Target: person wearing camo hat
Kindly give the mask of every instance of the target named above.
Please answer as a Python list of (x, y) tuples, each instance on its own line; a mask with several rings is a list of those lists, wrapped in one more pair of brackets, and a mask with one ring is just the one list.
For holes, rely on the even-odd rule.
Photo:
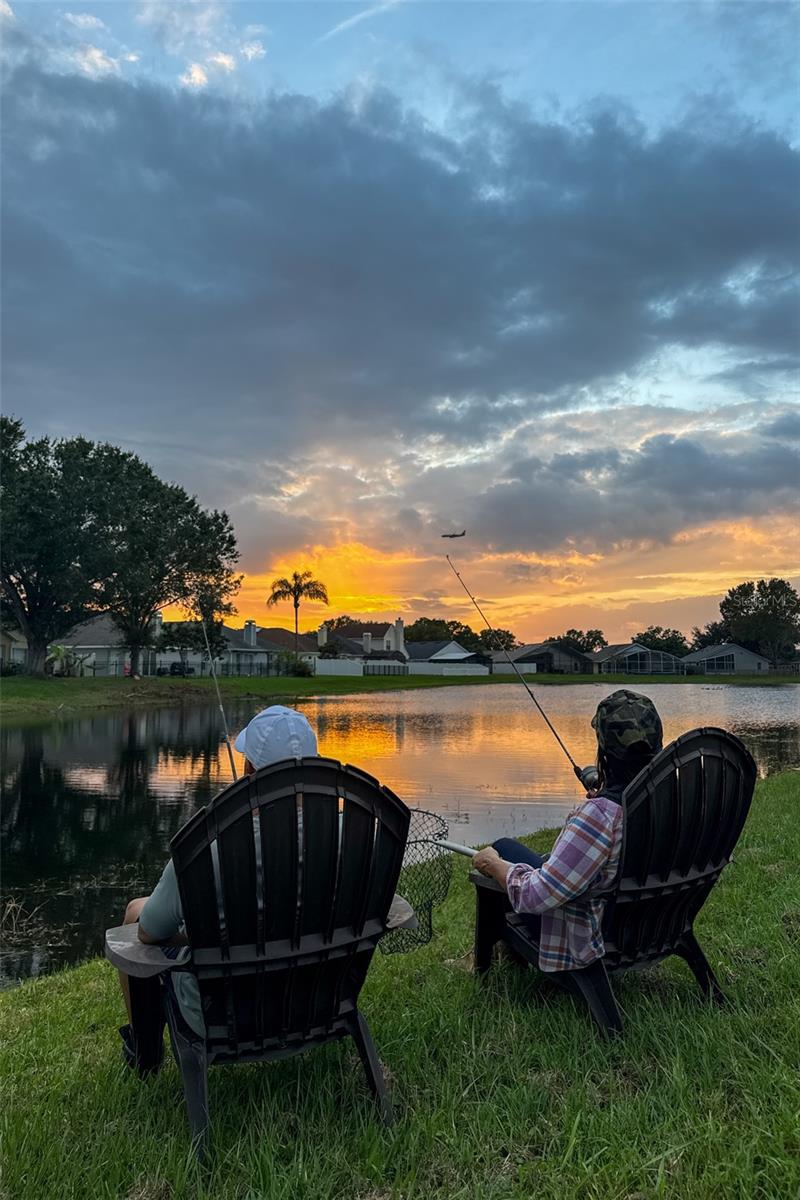
[(622, 843), (623, 810), (620, 802), (624, 789), (662, 748), (663, 731), (660, 716), (649, 697), (621, 688), (602, 700), (591, 722), (597, 737), (598, 785), (588, 792), (585, 801), (570, 813), (549, 855), (543, 857), (513, 839), (501, 839), (475, 856), (472, 865), (506, 889), (513, 911), (526, 915), (526, 923), (539, 947), (539, 968), (546, 972), (584, 968), (605, 954), (601, 928), (605, 902), (601, 899), (580, 900), (586, 891), (611, 885), (617, 873)]

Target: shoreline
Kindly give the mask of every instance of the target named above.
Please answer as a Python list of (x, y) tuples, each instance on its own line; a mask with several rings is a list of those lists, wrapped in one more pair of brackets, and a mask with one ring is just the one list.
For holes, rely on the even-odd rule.
[[(327, 1047), (284, 1061), (209, 1073), (214, 1136), (208, 1168), (201, 1172), (191, 1160), (180, 1078), (168, 1049), (163, 1071), (143, 1084), (122, 1066), (117, 1028), (123, 1018), (116, 975), (109, 963), (96, 958), (0, 993), (0, 1052), (6, 1099), (2, 1113), (4, 1189), (17, 1200), (80, 1200), (83, 1196), (232, 1200), (248, 1195), (284, 1200), (443, 1200), (481, 1195), (499, 1200), (679, 1196), (684, 1200), (796, 1195), (800, 1188), (796, 1119), (800, 1096), (796, 1067), (796, 981), (800, 968), (800, 922), (794, 866), (800, 854), (797, 773), (787, 772), (758, 782), (752, 809), (734, 857), (697, 918), (697, 933), (728, 998), (724, 1009), (703, 1004), (687, 966), (674, 957), (647, 971), (623, 973), (613, 984), (626, 1015), (625, 1037), (610, 1046), (598, 1038), (583, 1007), (548, 987), (536, 974), (499, 961), (479, 986), (471, 973), (474, 899), (465, 868), (455, 867), (450, 894), (435, 918), (435, 939), (411, 955), (375, 956), (362, 995), (399, 1118), (390, 1134), (375, 1122), (371, 1102), (348, 1047)], [(524, 839), (542, 852), (549, 848), (553, 830)]]
[[(166, 678), (36, 679), (11, 675), (0, 680), (0, 724), (12, 725), (94, 714), (123, 709), (142, 709), (189, 704), (213, 703), (215, 696), (211, 678)], [(222, 696), (227, 699), (285, 701), (307, 698), (455, 686), (491, 686), (517, 683), (516, 676), (504, 674), (484, 676), (459, 676), (277, 677), (226, 677), (219, 680)], [(800, 675), (753, 676), (555, 675), (535, 674), (524, 677), (532, 686), (545, 687), (572, 685), (614, 685), (633, 688), (661, 684), (684, 686), (781, 687), (800, 686)]]

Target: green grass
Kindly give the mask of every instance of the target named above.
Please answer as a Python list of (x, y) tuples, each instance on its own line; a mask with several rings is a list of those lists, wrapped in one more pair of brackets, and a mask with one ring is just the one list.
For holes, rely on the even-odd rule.
[[(212, 700), (213, 695), (212, 679), (178, 678), (81, 678), (75, 679), (10, 677), (0, 680), (0, 718), (9, 720), (49, 718), (106, 709), (157, 706)], [(293, 678), (264, 677), (260, 678), (237, 677), (220, 679), (220, 686), (224, 696), (267, 700), (467, 685), (486, 686), (514, 682), (516, 676), (503, 674), (487, 676), (396, 676)], [(539, 674), (526, 677), (538, 686), (577, 684), (613, 684), (641, 686), (657, 683), (692, 685), (724, 684), (738, 686), (799, 684), (800, 676), (702, 676), (554, 675)]]
[[(9, 1200), (63, 1200), (112, 1197), (134, 1200), (582, 1200), (783, 1200), (800, 1195), (800, 883), (800, 774), (787, 773), (759, 784), (751, 816), (734, 860), (699, 917), (697, 931), (731, 1001), (724, 1011), (704, 1005), (685, 966), (675, 959), (615, 985), (626, 1016), (626, 1036), (613, 1046), (599, 1041), (586, 1014), (568, 998), (548, 992), (534, 973), (498, 963), (482, 986), (470, 974), (472, 896), (461, 861), (433, 944), (412, 955), (376, 959), (361, 997), (391, 1081), (399, 1121), (389, 1132), (377, 1124), (352, 1047), (340, 1043), (282, 1063), (211, 1070), (212, 1159), (204, 1173), (192, 1161), (178, 1073), (170, 1055), (160, 1076), (142, 1084), (121, 1066), (116, 1026), (123, 1020), (114, 972), (100, 960), (24, 986), (0, 997), (4, 1195)], [(533, 845), (548, 845), (547, 835), (535, 835)]]

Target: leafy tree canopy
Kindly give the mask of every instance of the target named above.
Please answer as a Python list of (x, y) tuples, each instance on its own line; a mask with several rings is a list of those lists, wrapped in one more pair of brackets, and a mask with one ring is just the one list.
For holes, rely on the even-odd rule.
[(720, 604), (721, 620), (729, 630), (733, 641), (743, 645), (746, 639), (759, 647), (760, 651), (774, 664), (793, 654), (795, 645), (800, 638), (800, 595), (787, 580), (776, 578), (744, 582), (730, 589)]
[(547, 639), (565, 648), (583, 653), (587, 653), (601, 649), (609, 644), (600, 629), (590, 629), (584, 632), (576, 629), (569, 629), (563, 634)]
[(518, 644), (514, 634), (508, 630), (497, 628), (492, 631), (486, 629), (482, 630), (478, 636), (480, 650), (488, 654), (494, 651), (513, 650)]
[(48, 647), (93, 613), (107, 610), (130, 649), (132, 670), (137, 671), (139, 651), (152, 640), (152, 620), (157, 610), (167, 605), (187, 602), (203, 585), (231, 579), (236, 553), (234, 533), (225, 513), (207, 512), (177, 485), (165, 484), (135, 455), (81, 438), (53, 442), (47, 438), (25, 444), (21, 422), (2, 417), (2, 496), (4, 523), (0, 579), (4, 600), (29, 643), (29, 670), (42, 671)]
[(689, 653), (690, 647), (685, 635), (680, 630), (656, 626), (651, 626), (633, 637), (632, 641), (654, 651), (659, 651), (681, 657)]

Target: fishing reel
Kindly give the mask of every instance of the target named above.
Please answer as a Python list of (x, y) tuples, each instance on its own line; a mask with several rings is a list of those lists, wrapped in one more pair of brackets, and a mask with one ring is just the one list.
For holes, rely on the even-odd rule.
[(599, 773), (595, 764), (591, 764), (581, 768), (575, 765), (574, 770), (576, 776), (584, 787), (588, 790), (595, 790), (599, 784)]

